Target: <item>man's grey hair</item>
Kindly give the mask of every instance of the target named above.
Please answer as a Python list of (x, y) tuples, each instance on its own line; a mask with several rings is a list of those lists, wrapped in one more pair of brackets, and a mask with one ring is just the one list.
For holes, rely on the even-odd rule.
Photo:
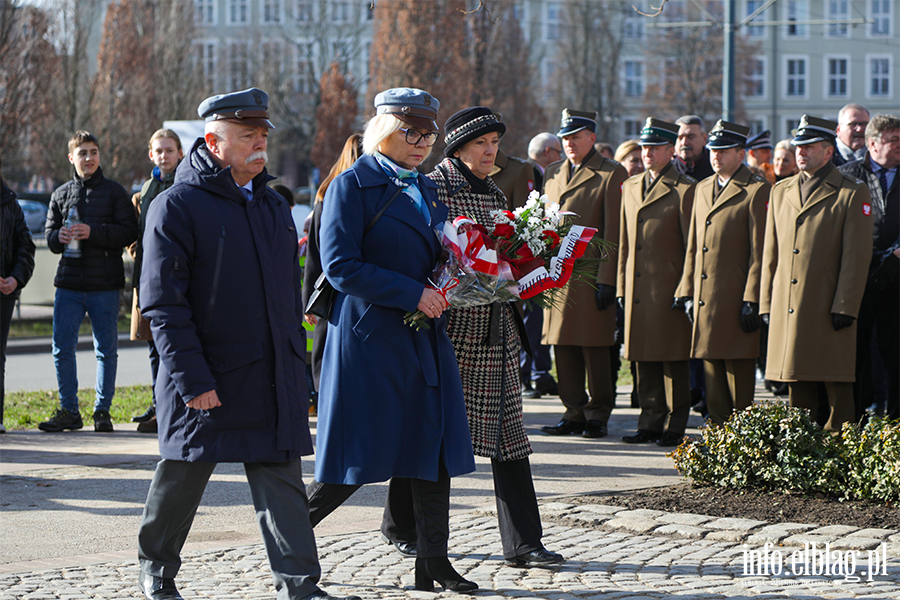
[(860, 104), (856, 103), (849, 103), (841, 108), (838, 114), (838, 119), (839, 123), (845, 113), (849, 110), (856, 110), (865, 112), (868, 116), (870, 114), (868, 109), (864, 106)]
[(678, 118), (674, 123), (680, 126), (681, 125), (698, 125), (703, 132), (706, 132), (704, 122), (700, 116), (694, 115), (686, 115)]
[(528, 156), (533, 160), (540, 156), (541, 153), (547, 148), (559, 143), (557, 136), (548, 132), (542, 132), (533, 137), (530, 141), (528, 147)]
[(897, 116), (891, 115), (878, 114), (871, 119), (866, 128), (865, 133), (865, 139), (867, 143), (872, 138), (880, 138), (882, 134), (891, 131), (900, 130), (900, 120)]

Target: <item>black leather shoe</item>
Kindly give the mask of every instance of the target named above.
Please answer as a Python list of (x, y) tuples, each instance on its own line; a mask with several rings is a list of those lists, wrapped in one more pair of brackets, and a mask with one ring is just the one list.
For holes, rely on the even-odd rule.
[(156, 416), (155, 415), (155, 407), (152, 403), (144, 413), (140, 415), (134, 416), (131, 419), (132, 422), (140, 423), (145, 422)]
[(558, 435), (581, 434), (585, 428), (585, 423), (581, 422), (576, 422), (565, 419), (561, 419), (559, 423), (555, 426), (547, 426), (541, 427), (541, 431), (549, 435)]
[(541, 393), (546, 395), (557, 396), (559, 395), (558, 385), (556, 381), (552, 380), (548, 382), (543, 381), (539, 381), (534, 383), (534, 388)]
[(417, 555), (416, 547), (414, 543), (395, 541), (390, 540), (390, 539), (382, 533), (382, 540), (386, 543), (392, 545), (398, 553), (407, 558), (415, 558)]
[(562, 563), (564, 560), (562, 555), (557, 553), (551, 552), (544, 549), (540, 549), (510, 558), (505, 559), (507, 566), (522, 567), (544, 566), (548, 565)]
[(679, 445), (684, 438), (684, 433), (680, 434), (672, 432), (667, 432), (662, 434), (656, 442), (657, 445), (663, 447), (675, 447)]
[(466, 580), (455, 571), (447, 557), (437, 557), (433, 558), (417, 558), (415, 566), (415, 591), (433, 591), (435, 580), (443, 587), (445, 591), (451, 591), (463, 593), (475, 592), (479, 588), (476, 583)]
[(150, 419), (146, 421), (138, 423), (137, 427), (137, 431), (143, 433), (158, 433), (158, 422), (155, 416)]
[(542, 397), (542, 393), (537, 389), (533, 386), (532, 381), (522, 381), (522, 394), (523, 398), (530, 399), (538, 399)]
[(660, 433), (653, 432), (646, 430), (641, 430), (639, 429), (636, 434), (622, 437), (622, 440), (627, 443), (637, 444), (638, 443), (648, 443), (657, 441), (661, 437)]
[(308, 596), (302, 600), (361, 600), (360, 596), (350, 595), (352, 596), (341, 597), (333, 596), (321, 590), (320, 590)]
[(607, 423), (599, 420), (588, 420), (585, 425), (582, 437), (587, 438), (601, 438), (606, 436), (608, 432)]
[(175, 585), (174, 579), (169, 579), (157, 577), (141, 572), (139, 576), (139, 586), (144, 596), (145, 600), (183, 600)]

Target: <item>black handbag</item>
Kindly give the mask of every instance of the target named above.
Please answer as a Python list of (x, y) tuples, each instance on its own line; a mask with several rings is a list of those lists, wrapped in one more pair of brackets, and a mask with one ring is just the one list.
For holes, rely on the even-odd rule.
[[(318, 277), (314, 285), (313, 291), (305, 308), (305, 313), (310, 314), (323, 319), (329, 319), (332, 309), (336, 292), (323, 271)], [(363, 233), (363, 237), (365, 236), (401, 192), (403, 188), (398, 188), (391, 197), (373, 218), (371, 222), (367, 225)]]

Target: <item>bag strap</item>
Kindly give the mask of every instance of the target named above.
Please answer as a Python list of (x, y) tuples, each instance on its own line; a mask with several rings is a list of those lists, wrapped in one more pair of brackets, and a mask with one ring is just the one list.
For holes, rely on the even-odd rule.
[(366, 227), (363, 233), (364, 237), (368, 232), (375, 224), (381, 217), (387, 209), (401, 192), (404, 189), (399, 187), (381, 209), (377, 213), (371, 221)]

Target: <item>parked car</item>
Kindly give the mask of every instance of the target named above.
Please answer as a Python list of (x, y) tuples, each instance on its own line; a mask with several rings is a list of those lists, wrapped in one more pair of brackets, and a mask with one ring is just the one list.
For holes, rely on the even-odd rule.
[(18, 202), (22, 209), (24, 214), (26, 224), (33, 235), (43, 234), (48, 210), (48, 206), (38, 201), (18, 198)]

